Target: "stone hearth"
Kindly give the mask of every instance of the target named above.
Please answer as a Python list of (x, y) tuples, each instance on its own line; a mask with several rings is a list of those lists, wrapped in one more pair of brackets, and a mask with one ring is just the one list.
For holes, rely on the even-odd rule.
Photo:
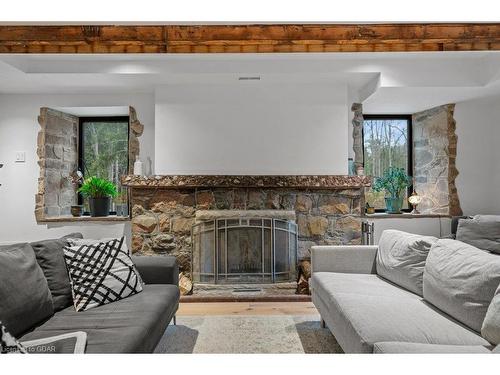
[(298, 261), (310, 259), (310, 248), (314, 245), (336, 245), (359, 244), (361, 240), (361, 220), (364, 188), (370, 185), (370, 178), (361, 176), (154, 176), (150, 177), (124, 176), (123, 183), (131, 188), (132, 221), (132, 251), (137, 255), (175, 255), (179, 261), (181, 272), (191, 277), (191, 228), (195, 222), (215, 215), (220, 217), (220, 211), (235, 212), (235, 210), (252, 211), (262, 210), (273, 211), (279, 215), (279, 211), (293, 211), (298, 228)]

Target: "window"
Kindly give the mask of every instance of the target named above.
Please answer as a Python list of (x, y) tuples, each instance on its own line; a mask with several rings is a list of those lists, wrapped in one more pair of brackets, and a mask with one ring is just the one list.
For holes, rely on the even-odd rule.
[[(412, 175), (412, 140), (411, 115), (364, 115), (363, 132), (364, 162), (365, 174), (375, 177), (380, 177), (389, 167), (393, 166), (405, 169), (408, 175)], [(366, 202), (379, 211), (385, 211), (384, 192), (378, 193), (371, 191), (366, 194)], [(408, 208), (408, 203), (406, 199), (403, 207)]]
[[(105, 178), (116, 184), (118, 192), (118, 196), (114, 200), (112, 206), (112, 211), (116, 212), (118, 208), (122, 211), (121, 206), (127, 204), (127, 193), (126, 188), (122, 187), (120, 181), (121, 176), (128, 174), (129, 164), (129, 119), (126, 115), (125, 117), (81, 117), (79, 123), (79, 168), (82, 172), (85, 178), (92, 176), (96, 176), (101, 178)], [(81, 204), (85, 203), (79, 196), (79, 200)], [(85, 206), (85, 212), (89, 208)], [(124, 214), (124, 212), (117, 212), (120, 214)]]

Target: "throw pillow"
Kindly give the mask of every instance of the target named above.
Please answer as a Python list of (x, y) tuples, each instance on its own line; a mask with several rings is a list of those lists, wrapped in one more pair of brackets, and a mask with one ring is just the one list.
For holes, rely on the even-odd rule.
[(424, 299), (462, 323), (480, 333), (487, 310), (500, 283), (500, 256), (474, 247), (460, 241), (443, 239), (435, 243), (430, 250), (425, 267), (423, 293)]
[(475, 219), (463, 219), (459, 220), (456, 236), (456, 239), (481, 249), (498, 253), (500, 253), (500, 221), (488, 220), (482, 220), (474, 218)]
[(7, 246), (0, 246), (0, 319), (12, 335), (19, 336), (37, 324), (51, 316), (54, 312), (51, 293), (48, 287), (47, 281), (40, 267), (37, 262), (33, 248), (27, 243), (21, 243)]
[(486, 315), (481, 328), (481, 335), (487, 340), (493, 344), (500, 345), (500, 285), (499, 285), (491, 302), (486, 313)]
[(142, 291), (142, 283), (139, 275), (127, 251), (123, 250), (124, 238), (90, 244), (85, 243), (85, 240), (70, 239), (71, 246), (64, 247), (65, 258), (71, 282), (75, 311), (82, 311), (122, 299)]
[[(116, 239), (114, 238), (90, 239), (84, 239), (81, 237), (71, 237), (69, 235), (67, 239), (70, 245), (76, 245), (74, 244), (83, 245), (93, 245), (97, 244), (101, 242), (106, 242), (111, 241)], [(123, 241), (122, 248), (120, 249), (130, 255), (131, 255), (130, 250), (130, 248), (129, 250), (125, 241)]]
[(500, 215), (475, 215), (471, 217), (474, 221), (481, 222), (495, 222), (499, 223), (500, 221)]
[(82, 238), (81, 233), (73, 233), (58, 239), (52, 239), (29, 243), (35, 252), (37, 261), (43, 272), (47, 280), (52, 296), (53, 303), (55, 311), (59, 311), (72, 305), (72, 295), (69, 277), (64, 258), (64, 253), (63, 248), (68, 245), (68, 238)]
[(390, 281), (400, 286), (421, 296), (423, 295), (423, 274), (426, 261), (430, 248), (438, 239), (434, 237), (417, 235), (395, 230), (384, 230), (379, 241), (376, 263), (377, 274)]
[(14, 353), (25, 354), (26, 350), (23, 345), (18, 342), (7, 330), (0, 320), (0, 354), (9, 354)]

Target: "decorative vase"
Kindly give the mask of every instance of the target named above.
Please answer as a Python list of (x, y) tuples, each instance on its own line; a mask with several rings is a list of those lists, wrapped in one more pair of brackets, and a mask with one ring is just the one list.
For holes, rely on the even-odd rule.
[(143, 174), (143, 165), (137, 154), (134, 164), (133, 171), (134, 175), (138, 176), (142, 176)]
[(385, 198), (386, 208), (386, 212), (390, 214), (400, 214), (403, 203), (403, 197), (387, 197)]
[(99, 217), (108, 216), (109, 214), (111, 202), (111, 198), (110, 197), (106, 197), (92, 198), (93, 197), (89, 198), (90, 213), (92, 217)]
[(81, 217), (83, 213), (83, 206), (79, 205), (74, 205), (72, 206), (71, 207), (71, 212), (72, 216), (77, 217)]

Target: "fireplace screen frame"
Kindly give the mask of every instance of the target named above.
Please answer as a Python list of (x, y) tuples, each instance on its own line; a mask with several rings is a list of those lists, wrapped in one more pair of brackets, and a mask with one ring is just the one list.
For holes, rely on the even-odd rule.
[[(208, 220), (197, 223), (192, 226), (191, 236), (192, 242), (191, 261), (193, 282), (210, 284), (255, 283), (274, 283), (295, 281), (296, 275), (298, 244), (298, 226), (294, 221), (283, 219), (264, 217), (253, 217), (231, 218), (223, 217), (212, 220)], [(261, 229), (261, 261), (262, 265), (259, 272), (246, 273), (242, 272), (229, 272), (228, 265), (228, 243), (227, 239), (228, 231), (236, 228)], [(286, 245), (282, 247), (288, 251), (282, 262), (286, 260), (285, 269), (277, 270), (276, 250), (278, 233), (288, 235)], [(270, 264), (266, 264), (266, 241), (265, 230), (269, 231), (270, 251), (269, 258)], [(222, 247), (224, 248), (223, 270), (219, 269), (219, 260)], [(211, 246), (203, 246), (203, 240), (210, 242)], [(205, 259), (203, 264), (209, 268), (202, 270), (202, 264), (201, 259)], [(255, 224), (260, 220), (260, 225)], [(206, 250), (205, 247), (212, 247)]]

